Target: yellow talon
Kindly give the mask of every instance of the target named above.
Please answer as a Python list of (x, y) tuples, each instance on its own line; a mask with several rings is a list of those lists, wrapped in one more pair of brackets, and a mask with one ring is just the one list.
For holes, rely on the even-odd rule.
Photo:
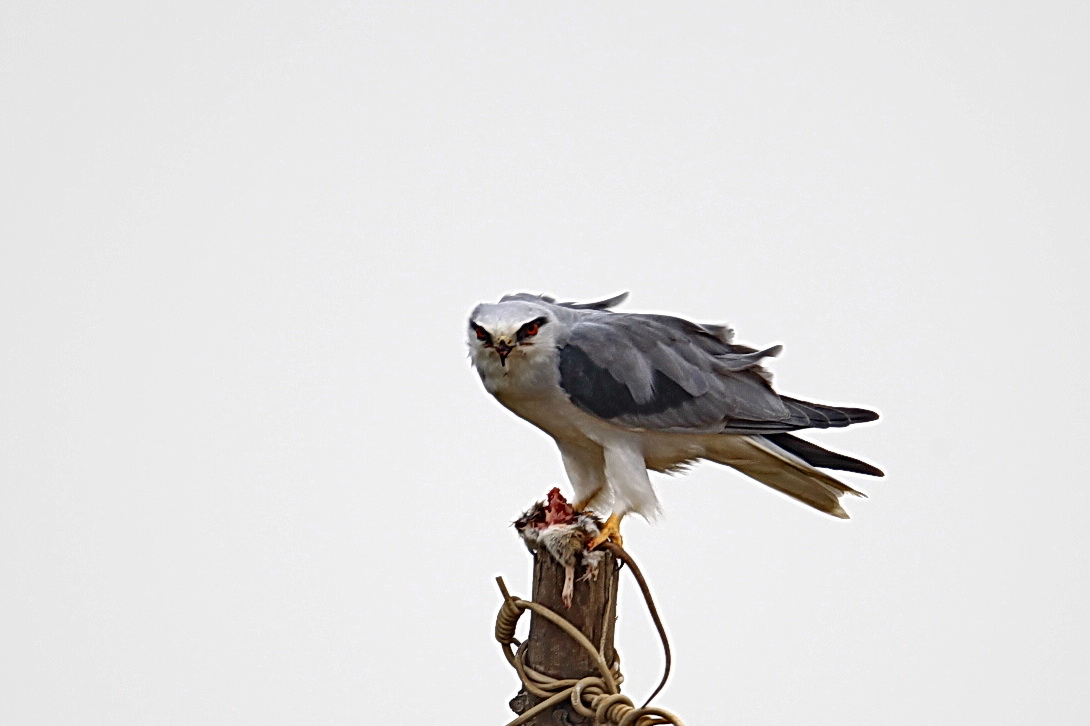
[(613, 542), (619, 546), (623, 546), (623, 540), (619, 530), (619, 525), (622, 517), (615, 514), (611, 514), (603, 525), (598, 535), (588, 544), (587, 549), (593, 550), (608, 540)]

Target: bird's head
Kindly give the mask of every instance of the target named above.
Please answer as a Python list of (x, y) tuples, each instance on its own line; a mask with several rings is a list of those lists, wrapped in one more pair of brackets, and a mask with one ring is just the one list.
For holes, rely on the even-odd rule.
[(526, 301), (506, 301), (498, 303), (478, 305), (471, 314), (467, 332), (471, 358), (478, 369), (515, 366), (555, 349), (558, 343), (557, 336), (559, 332), (556, 317), (547, 306)]

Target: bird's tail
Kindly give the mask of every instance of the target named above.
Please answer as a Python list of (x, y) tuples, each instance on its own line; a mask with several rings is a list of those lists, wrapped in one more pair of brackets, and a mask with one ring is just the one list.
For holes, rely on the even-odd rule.
[(774, 436), (718, 435), (708, 449), (706, 458), (730, 466), (755, 479), (795, 499), (830, 515), (847, 520), (849, 516), (840, 504), (840, 498), (846, 493), (861, 497), (865, 495), (820, 470), (814, 466), (842, 469), (881, 476), (882, 472), (866, 463), (829, 451), (793, 436), (784, 441), (776, 441)]

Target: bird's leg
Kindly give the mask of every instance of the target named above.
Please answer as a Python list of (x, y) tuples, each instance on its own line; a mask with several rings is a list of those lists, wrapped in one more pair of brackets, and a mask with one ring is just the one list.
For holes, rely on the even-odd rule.
[(598, 496), (601, 492), (601, 487), (596, 488), (587, 496), (579, 498), (573, 503), (573, 509), (577, 512), (587, 511), (592, 503)]
[(623, 546), (623, 541), (619, 530), (619, 526), (622, 516), (613, 512), (602, 526), (599, 534), (592, 540), (588, 543), (587, 548), (591, 550), (596, 548), (606, 541), (611, 541), (619, 546)]

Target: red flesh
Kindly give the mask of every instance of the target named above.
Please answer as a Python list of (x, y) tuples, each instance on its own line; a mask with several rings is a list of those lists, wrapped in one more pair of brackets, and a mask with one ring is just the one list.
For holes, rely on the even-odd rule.
[(546, 513), (544, 527), (560, 524), (571, 524), (574, 520), (574, 512), (573, 508), (566, 500), (560, 492), (559, 488), (554, 488), (548, 492), (545, 514)]

